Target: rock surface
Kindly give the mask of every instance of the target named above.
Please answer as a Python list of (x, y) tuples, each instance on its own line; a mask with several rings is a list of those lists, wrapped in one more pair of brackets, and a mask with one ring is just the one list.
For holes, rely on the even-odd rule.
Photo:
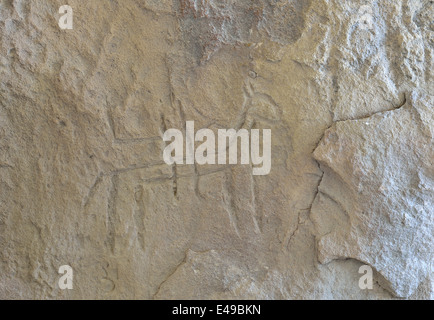
[(433, 127), (434, 114), (430, 109), (434, 102), (433, 97), (421, 97), (416, 93), (412, 93), (411, 100), (399, 109), (378, 113), (368, 118), (338, 122), (326, 131), (324, 138), (314, 153), (315, 158), (324, 166), (324, 176), (319, 186), (319, 192), (313, 207), (313, 219), (323, 231), (318, 244), (320, 262), (326, 263), (334, 259), (353, 258), (367, 263), (375, 268), (381, 276), (379, 279), (383, 285), (400, 297), (410, 297), (424, 280), (429, 279), (432, 248), (434, 247), (434, 206)]
[[(433, 117), (434, 5), (430, 0), (402, 0), (396, 1), (280, 0), (131, 0), (67, 1), (74, 11), (74, 29), (65, 31), (58, 27), (60, 0), (4, 0), (0, 2), (0, 278), (0, 298), (63, 299), (250, 299), (433, 299), (434, 217)], [(163, 160), (163, 132), (168, 128), (183, 129), (187, 120), (194, 120), (196, 128), (272, 129), (272, 170), (268, 176), (253, 176), (249, 165), (166, 165)], [(359, 267), (367, 263), (375, 269), (373, 290), (359, 289)], [(60, 290), (58, 268), (69, 264), (74, 270), (74, 290)]]

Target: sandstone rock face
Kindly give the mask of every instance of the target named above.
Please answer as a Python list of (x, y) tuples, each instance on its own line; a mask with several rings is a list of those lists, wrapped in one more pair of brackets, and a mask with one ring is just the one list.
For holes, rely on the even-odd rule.
[(430, 109), (434, 102), (433, 97), (420, 97), (417, 93), (413, 93), (410, 100), (402, 108), (391, 111), (378, 113), (368, 118), (338, 122), (329, 129), (313, 155), (324, 167), (324, 176), (319, 187), (319, 194), (312, 210), (314, 219), (327, 232), (320, 238), (318, 247), (320, 261), (324, 263), (341, 258), (352, 258), (369, 263), (383, 278), (379, 278), (392, 292), (401, 297), (409, 297), (430, 274), (431, 251), (433, 247), (434, 214), (433, 163), (434, 156), (432, 140), (434, 115)]
[[(74, 11), (73, 30), (63, 30), (58, 26), (60, 1), (0, 0), (0, 273), (0, 298), (61, 299), (366, 299), (433, 299), (434, 235), (433, 99), (434, 25), (434, 4), (428, 0), (371, 1), (303, 0), (243, 0), (239, 1), (201, 0), (131, 0), (67, 1)], [(195, 121), (195, 128), (272, 129), (272, 168), (269, 175), (254, 176), (250, 165), (167, 165), (163, 160), (163, 133), (169, 128), (185, 129), (186, 121)], [(364, 264), (374, 268), (374, 288), (363, 291), (359, 286), (359, 268)], [(59, 288), (59, 266), (70, 265), (74, 272), (72, 291)]]

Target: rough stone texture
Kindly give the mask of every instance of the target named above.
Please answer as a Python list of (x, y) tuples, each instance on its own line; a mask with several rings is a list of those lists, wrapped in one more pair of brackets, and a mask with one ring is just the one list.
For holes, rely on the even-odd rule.
[(430, 109), (434, 102), (433, 97), (419, 97), (417, 93), (413, 93), (410, 101), (401, 108), (391, 111), (378, 113), (368, 118), (338, 122), (325, 132), (325, 136), (313, 155), (324, 167), (324, 176), (319, 187), (319, 194), (313, 207), (314, 219), (324, 230), (324, 235), (320, 238), (318, 246), (320, 262), (326, 263), (334, 259), (353, 258), (370, 264), (378, 271), (385, 286), (400, 297), (409, 297), (430, 274), (430, 251), (434, 246), (433, 232), (434, 228), (434, 169), (433, 164), (434, 154), (432, 141), (434, 114)]
[[(65, 1), (74, 8), (74, 30), (60, 30), (58, 8), (65, 3), (58, 0), (0, 0), (0, 298), (67, 299), (172, 299), (256, 298), (271, 299), (391, 299), (396, 298), (433, 299), (433, 187), (433, 118), (434, 4), (428, 0), (371, 1), (305, 0), (131, 0)], [(184, 128), (186, 120), (194, 120), (196, 128), (270, 128), (272, 132), (272, 170), (269, 176), (253, 176), (249, 166), (165, 165), (162, 156), (162, 133), (168, 128)], [(370, 264), (376, 272), (373, 290), (359, 290), (359, 268), (362, 264)], [(74, 290), (60, 290), (58, 268), (66, 264), (74, 268)], [(367, 5), (372, 25), (362, 24)]]

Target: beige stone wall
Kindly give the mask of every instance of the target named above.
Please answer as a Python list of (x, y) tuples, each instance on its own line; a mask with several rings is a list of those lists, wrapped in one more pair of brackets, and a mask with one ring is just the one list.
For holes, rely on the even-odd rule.
[[(434, 217), (433, 114), (434, 6), (429, 0), (237, 0), (0, 0), (0, 299), (356, 299), (433, 299)], [(272, 129), (272, 168), (269, 175), (254, 176), (250, 165), (167, 165), (163, 160), (163, 134), (169, 127), (184, 130), (186, 121), (194, 121), (196, 128)], [(374, 269), (374, 284), (371, 290), (359, 289), (359, 268), (366, 264)], [(73, 290), (59, 289), (59, 268), (62, 264), (73, 267)], [(73, 8), (73, 30), (59, 28), (59, 7), (66, 4)]]

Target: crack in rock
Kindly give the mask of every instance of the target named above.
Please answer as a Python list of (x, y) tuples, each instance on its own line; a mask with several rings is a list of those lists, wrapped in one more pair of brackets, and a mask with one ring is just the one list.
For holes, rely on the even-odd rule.
[[(433, 97), (422, 94), (415, 91), (404, 105), (391, 111), (376, 113), (367, 118), (334, 123), (326, 132), (320, 143), (314, 152), (314, 157), (324, 170), (324, 177), (318, 188), (325, 190), (330, 199), (318, 193), (312, 208), (312, 218), (319, 232), (318, 243), (318, 251), (320, 262), (325, 263), (338, 259), (353, 258), (368, 264), (375, 268), (380, 277), (379, 283), (398, 297), (409, 297), (430, 275), (430, 259), (429, 250), (433, 247), (434, 213), (434, 180), (432, 161), (434, 157), (432, 139), (426, 132), (432, 132), (433, 116)], [(333, 219), (338, 213), (342, 215), (349, 214), (349, 220), (335, 219), (341, 222), (339, 226), (332, 226), (327, 219)], [(333, 202), (340, 204), (340, 208)]]

